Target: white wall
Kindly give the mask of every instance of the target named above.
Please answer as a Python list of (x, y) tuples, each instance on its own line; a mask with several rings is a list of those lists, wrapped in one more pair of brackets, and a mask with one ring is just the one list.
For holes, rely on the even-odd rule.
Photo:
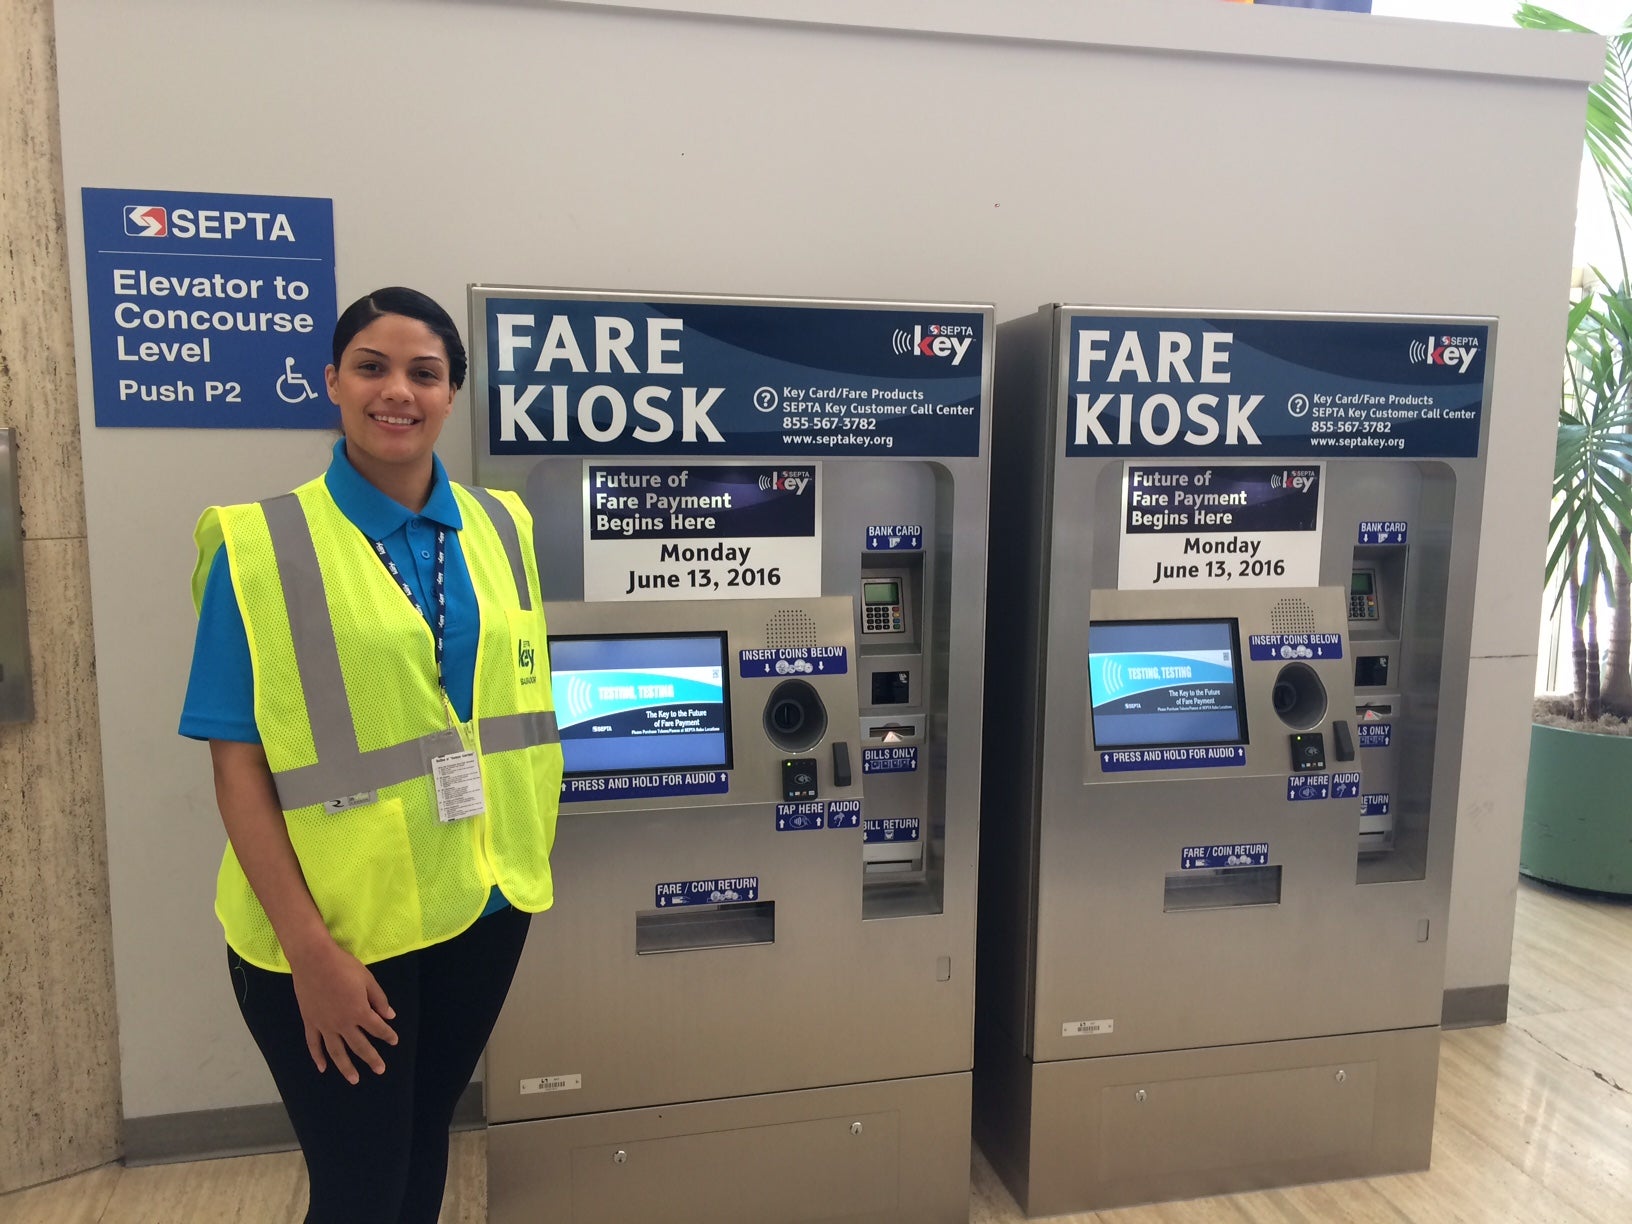
[[(289, 0), (274, 7), (187, 0), (57, 0), (59, 60), (103, 733), (126, 1116), (271, 1101), (274, 1091), (234, 1011), (210, 903), (221, 842), (205, 750), (174, 735), (194, 624), (187, 594), (192, 522), (201, 506), (287, 489), (322, 467), (326, 440), (316, 436), (93, 428), (78, 193), (82, 185), (332, 196), (342, 302), (380, 283), (415, 283), (462, 316), (465, 284), (486, 281), (609, 288), (995, 301), (1000, 319), (1055, 301), (1228, 308), (1499, 315), (1484, 582), (1475, 597), (1475, 679), (1447, 985), (1506, 981), (1552, 420), (1585, 80), (1603, 53), (1590, 41), (1191, 0), (870, 0), (561, 4), (532, 0)], [(444, 453), (456, 475), (469, 470), (469, 437), (452, 429)]]

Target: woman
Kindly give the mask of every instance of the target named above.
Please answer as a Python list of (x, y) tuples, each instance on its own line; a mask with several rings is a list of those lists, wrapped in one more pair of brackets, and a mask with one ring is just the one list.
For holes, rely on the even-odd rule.
[(306, 1160), (311, 1190), (308, 1224), (436, 1221), (446, 1176), (449, 1123), (507, 993), (531, 917), (553, 900), (548, 861), (561, 779), (530, 517), (517, 496), (453, 485), (433, 449), (466, 373), (466, 353), (451, 318), (432, 300), (412, 289), (386, 288), (354, 302), (338, 319), (326, 381), (343, 429), (326, 473), (291, 493), (256, 504), (209, 508), (198, 523), (194, 589), (200, 620), (181, 733), (210, 742), (218, 805), (229, 837), (215, 900), (240, 1009), (285, 1102)]

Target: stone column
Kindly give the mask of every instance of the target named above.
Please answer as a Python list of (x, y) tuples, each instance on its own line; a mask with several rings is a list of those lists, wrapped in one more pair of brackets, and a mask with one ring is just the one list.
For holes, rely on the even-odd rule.
[(0, 725), (0, 1194), (107, 1163), (118, 1155), (121, 1117), (117, 1022), (113, 987), (104, 800), (66, 241), (51, 0), (0, 0), (0, 426), (18, 430), (25, 572), (36, 718), (29, 724)]

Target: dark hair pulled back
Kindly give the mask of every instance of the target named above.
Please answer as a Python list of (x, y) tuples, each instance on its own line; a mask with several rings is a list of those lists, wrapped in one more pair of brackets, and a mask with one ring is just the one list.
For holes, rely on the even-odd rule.
[(427, 295), (411, 288), (392, 286), (376, 290), (356, 300), (337, 318), (332, 343), (333, 362), (338, 368), (345, 350), (359, 332), (377, 318), (387, 315), (398, 315), (420, 321), (442, 340), (447, 356), (451, 386), (456, 390), (462, 387), (467, 371), (466, 351), (454, 321), (441, 306)]

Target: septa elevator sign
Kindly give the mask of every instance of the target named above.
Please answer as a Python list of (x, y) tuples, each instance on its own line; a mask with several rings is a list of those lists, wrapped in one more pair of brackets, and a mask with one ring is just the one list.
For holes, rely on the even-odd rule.
[(336, 311), (332, 201), (318, 198), (87, 188), (82, 190), (93, 391), (97, 426), (220, 428), (332, 428), (337, 414), (323, 390)]

